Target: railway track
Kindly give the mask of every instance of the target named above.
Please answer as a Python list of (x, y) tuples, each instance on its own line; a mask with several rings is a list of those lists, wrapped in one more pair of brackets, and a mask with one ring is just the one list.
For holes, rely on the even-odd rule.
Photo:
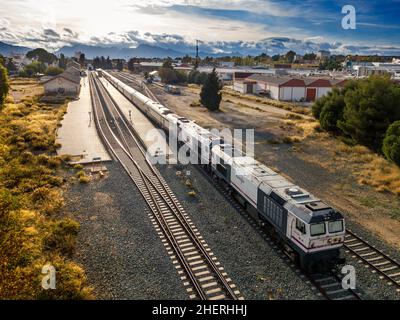
[(104, 142), (124, 167), (147, 203), (151, 212), (149, 216), (176, 268), (191, 299), (214, 300), (223, 300), (227, 299), (242, 300), (243, 296), (229, 277), (185, 211), (164, 180), (152, 165), (148, 162), (145, 152), (133, 134), (126, 120), (102, 84), (94, 75), (90, 73), (91, 92), (97, 127)]
[(370, 244), (355, 233), (348, 229), (347, 232), (344, 245), (347, 253), (351, 254), (355, 258), (359, 259), (359, 262), (363, 262), (366, 266), (370, 267), (373, 273), (377, 273), (381, 279), (387, 280), (388, 284), (396, 287), (397, 292), (400, 292), (400, 263)]

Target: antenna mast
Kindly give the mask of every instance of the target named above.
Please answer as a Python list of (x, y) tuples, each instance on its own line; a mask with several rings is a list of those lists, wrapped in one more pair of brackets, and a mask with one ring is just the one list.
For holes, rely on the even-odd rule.
[(199, 40), (196, 40), (196, 56), (195, 65), (195, 69), (197, 69), (199, 64)]

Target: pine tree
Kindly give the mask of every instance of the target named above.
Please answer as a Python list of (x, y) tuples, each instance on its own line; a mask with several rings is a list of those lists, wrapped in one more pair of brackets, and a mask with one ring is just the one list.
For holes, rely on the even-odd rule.
[(219, 109), (220, 103), (222, 98), (222, 94), (220, 93), (220, 89), (221, 89), (218, 76), (215, 67), (212, 72), (208, 76), (202, 88), (200, 95), (200, 100), (201, 104), (211, 111), (215, 111)]

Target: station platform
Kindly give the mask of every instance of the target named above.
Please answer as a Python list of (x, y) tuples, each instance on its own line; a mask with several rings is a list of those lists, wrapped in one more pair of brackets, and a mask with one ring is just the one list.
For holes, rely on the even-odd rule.
[(101, 77), (100, 80), (104, 85), (127, 119), (131, 120), (130, 123), (142, 142), (144, 144), (149, 156), (169, 159), (173, 159), (173, 153), (170, 149), (167, 141), (164, 135), (160, 133), (161, 129), (157, 128), (139, 109), (122, 94), (110, 83), (105, 79)]
[(93, 117), (92, 105), (88, 77), (81, 78), (81, 88), (79, 100), (73, 101), (68, 104), (67, 112), (61, 122), (62, 126), (58, 129), (57, 134), (56, 142), (61, 144), (61, 148), (56, 151), (60, 155), (70, 155), (72, 159), (71, 163), (82, 164), (104, 161), (110, 161), (111, 159), (100, 138), (97, 132)]

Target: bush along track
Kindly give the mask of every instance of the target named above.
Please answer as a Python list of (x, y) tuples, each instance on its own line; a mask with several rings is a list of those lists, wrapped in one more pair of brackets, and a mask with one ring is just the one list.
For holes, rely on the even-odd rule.
[[(65, 163), (65, 158), (54, 155), (57, 147), (55, 141), (56, 129), (66, 110), (66, 104), (49, 106), (38, 103), (36, 98), (24, 98), (21, 103), (14, 103), (13, 98), (8, 96), (0, 113), (0, 299), (88, 299), (92, 297), (91, 289), (86, 286), (86, 279), (83, 270), (70, 259), (74, 250), (75, 240), (80, 225), (71, 218), (61, 217), (60, 211), (64, 204), (62, 190), (69, 178), (68, 171), (76, 170)], [(51, 284), (42, 272), (47, 264), (55, 267), (55, 289), (44, 289), (41, 282)]]

